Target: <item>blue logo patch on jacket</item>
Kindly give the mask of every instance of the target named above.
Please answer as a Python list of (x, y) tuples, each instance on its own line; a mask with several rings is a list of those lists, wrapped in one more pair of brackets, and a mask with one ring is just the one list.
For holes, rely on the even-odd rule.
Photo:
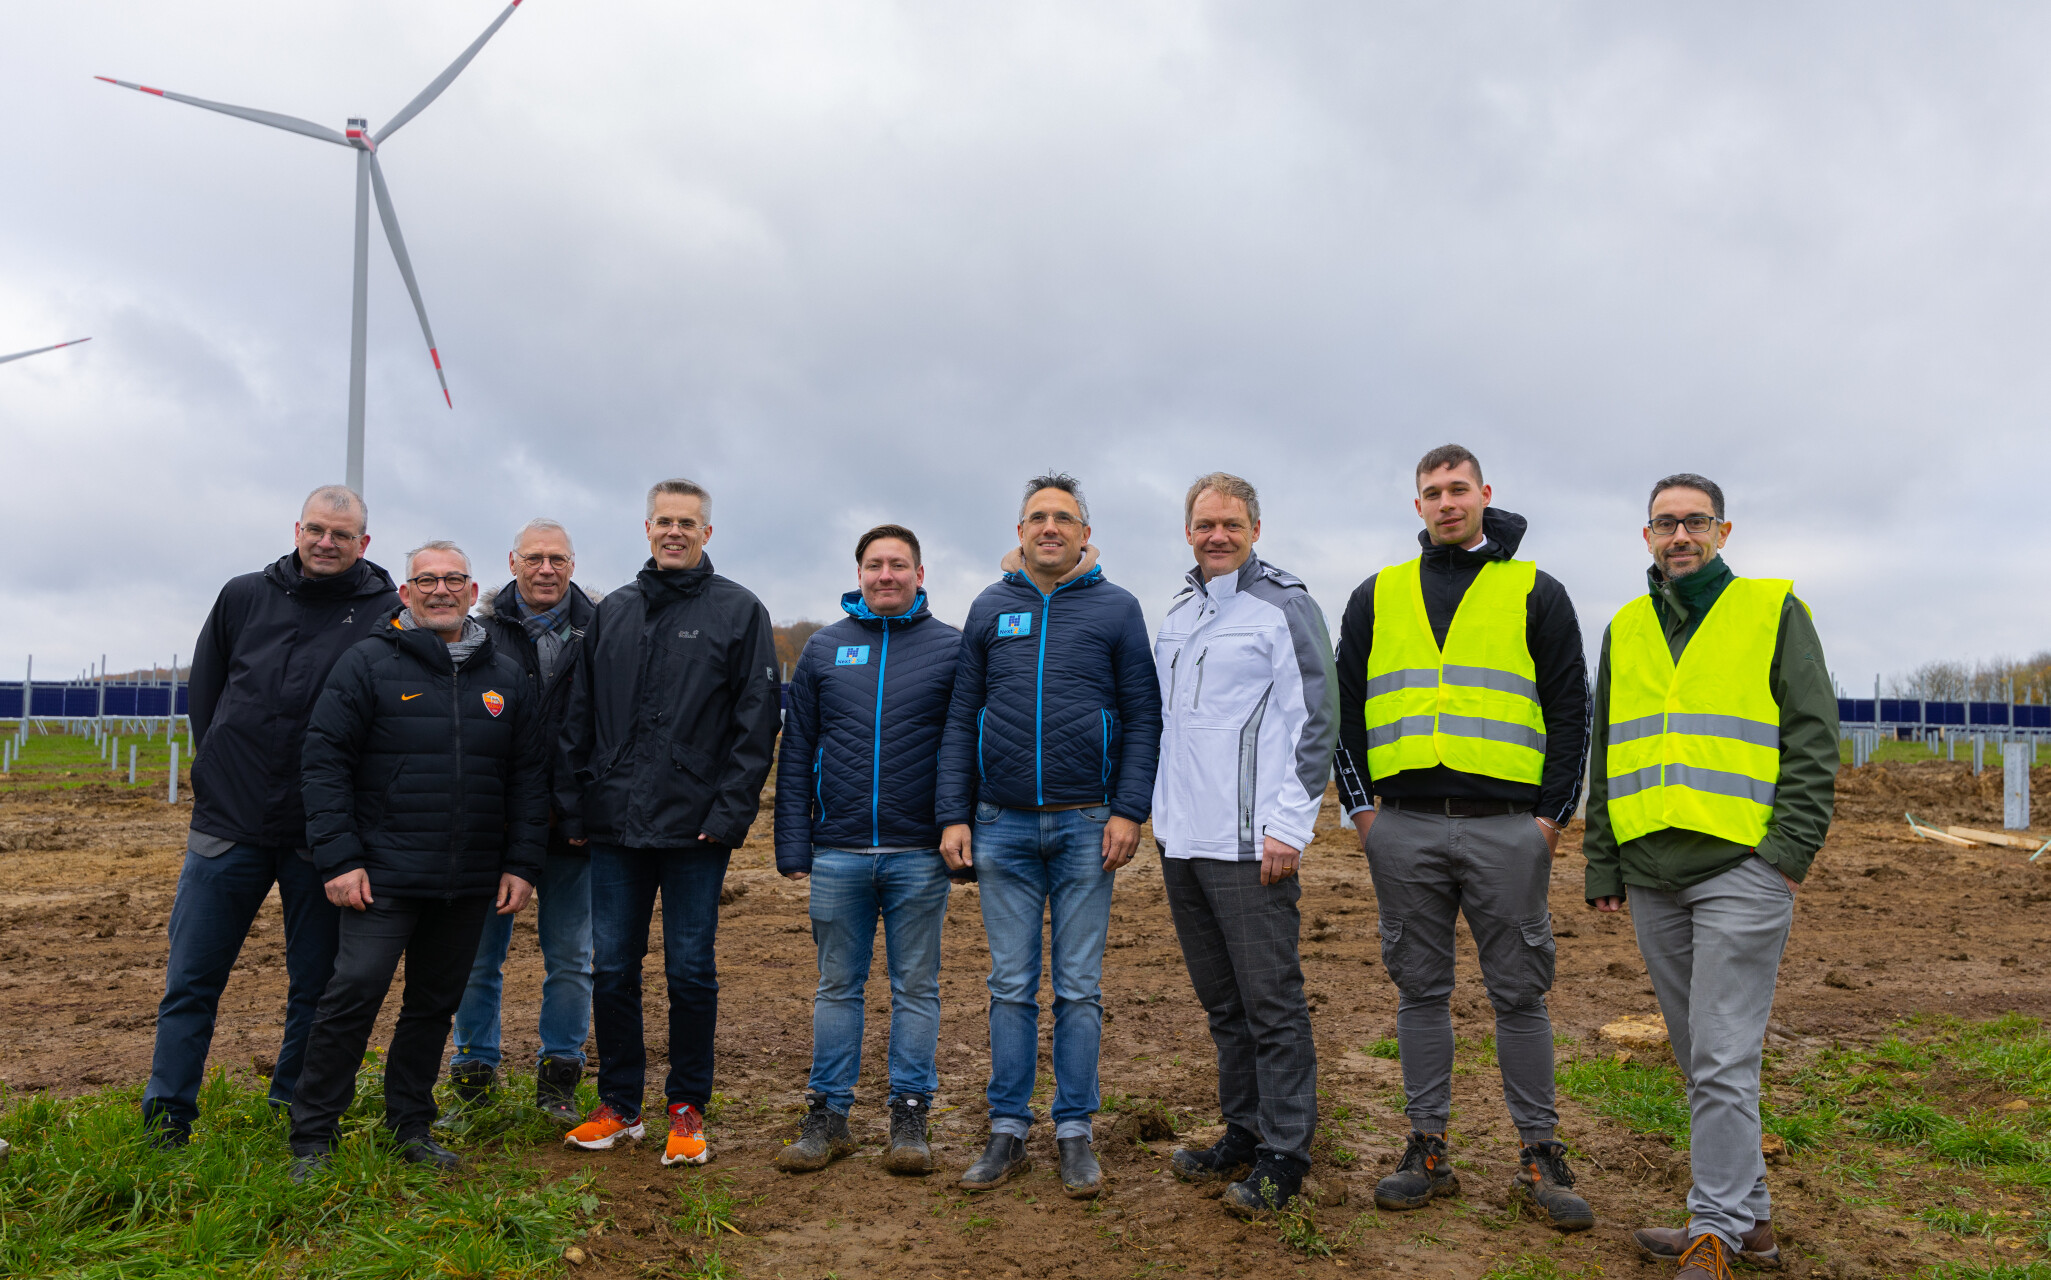
[(1032, 631), (1032, 615), (1029, 611), (999, 614), (996, 631), (998, 637), (1019, 637), (1030, 636)]
[(835, 665), (843, 666), (850, 665), (867, 665), (869, 658), (870, 646), (861, 645), (859, 646), (842, 646), (836, 650)]

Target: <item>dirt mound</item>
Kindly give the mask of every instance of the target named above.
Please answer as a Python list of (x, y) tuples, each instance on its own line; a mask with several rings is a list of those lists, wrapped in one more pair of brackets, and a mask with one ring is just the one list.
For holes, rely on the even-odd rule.
[[(1839, 821), (1900, 821), (1905, 811), (1926, 822), (2000, 828), (2003, 814), (2003, 772), (1994, 761), (1979, 775), (1974, 775), (1969, 762), (1925, 761), (1912, 763), (1869, 764), (1860, 769), (1841, 768), (1836, 783), (1836, 816)], [(2051, 766), (2031, 769), (2032, 829), (2051, 825)]]

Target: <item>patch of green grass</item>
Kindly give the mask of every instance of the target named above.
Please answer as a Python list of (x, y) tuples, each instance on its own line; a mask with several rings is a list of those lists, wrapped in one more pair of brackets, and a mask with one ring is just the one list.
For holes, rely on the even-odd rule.
[(1567, 1269), (1554, 1259), (1523, 1253), (1516, 1258), (1499, 1260), (1482, 1275), (1481, 1280), (1581, 1280), (1601, 1274), (1599, 1270), (1580, 1268)]
[(682, 1203), (682, 1211), (675, 1219), (676, 1225), (687, 1234), (717, 1238), (722, 1230), (737, 1235), (743, 1234), (735, 1219), (743, 1205), (729, 1190), (733, 1179), (729, 1175), (716, 1178), (703, 1176), (678, 1186), (677, 1191)]
[(1947, 1125), (1947, 1118), (1926, 1103), (1911, 1102), (1897, 1105), (1883, 1105), (1868, 1111), (1864, 1122), (1867, 1133), (1875, 1138), (1904, 1145), (1919, 1144)]
[(1961, 1262), (1938, 1264), (1918, 1273), (1920, 1280), (2051, 1280), (2051, 1264), (2039, 1262), (1982, 1266)]
[(1636, 1132), (1664, 1137), (1679, 1149), (1688, 1147), (1690, 1115), (1680, 1074), (1670, 1067), (1620, 1063), (1608, 1058), (1591, 1058), (1560, 1063), (1557, 1069), (1558, 1087), (1594, 1108), (1598, 1113), (1620, 1121)]
[(1277, 1212), (1280, 1240), (1284, 1245), (1307, 1257), (1330, 1258), (1336, 1254), (1335, 1246), (1322, 1233), (1315, 1220), (1313, 1204), (1301, 1196), (1294, 1196)]
[(1996, 1165), (2015, 1166), (2044, 1163), (2046, 1154), (2041, 1144), (2005, 1121), (1980, 1114), (1961, 1121), (1950, 1121), (1929, 1136), (1926, 1144), (1933, 1155), (1969, 1167)]
[[(0, 775), (0, 791), (31, 790), (72, 790), (101, 784), (162, 799), (166, 788), (170, 751), (160, 718), (155, 733), (147, 737), (135, 729), (116, 735), (117, 767), (111, 770), (91, 736), (59, 731), (54, 724), (48, 734), (31, 731), (19, 756), (5, 775)], [(180, 753), (180, 801), (190, 800), (189, 771), (192, 761), (182, 723), (175, 737)], [(132, 789), (127, 782), (129, 746), (137, 747), (137, 782)], [(14, 722), (0, 723), (0, 736), (13, 737)]]
[(1375, 1041), (1365, 1048), (1364, 1052), (1371, 1057), (1388, 1060), (1400, 1060), (1400, 1049), (1398, 1041), (1393, 1038), (1383, 1038)]
[(1936, 1206), (1919, 1211), (1915, 1217), (1927, 1226), (1962, 1237), (1992, 1237), (1997, 1229), (2005, 1220), (2005, 1215), (1965, 1210), (1946, 1206)]

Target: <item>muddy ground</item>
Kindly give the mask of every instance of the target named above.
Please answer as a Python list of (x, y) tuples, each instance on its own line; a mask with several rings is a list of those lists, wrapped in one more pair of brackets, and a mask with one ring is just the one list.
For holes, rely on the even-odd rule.
[[(1351, 1246), (1337, 1259), (1307, 1259), (1161, 1171), (1170, 1142), (1102, 1141), (1109, 1191), (1095, 1208), (1060, 1196), (1050, 1129), (1035, 1129), (1036, 1172), (1014, 1187), (968, 1202), (946, 1178), (892, 1179), (874, 1161), (885, 1127), (881, 1066), (889, 1005), (879, 945), (856, 1126), (862, 1153), (801, 1181), (769, 1166), (803, 1104), (814, 974), (804, 889), (773, 874), (764, 817), (729, 877), (746, 891), (723, 911), (715, 1163), (699, 1177), (730, 1178), (747, 1235), (726, 1237), (722, 1252), (749, 1276), (1020, 1276), (1385, 1274), (1472, 1278), (1521, 1253), (1555, 1259), (1565, 1275), (1664, 1275), (1630, 1249), (1631, 1226), (1678, 1221), (1686, 1169), (1659, 1139), (1640, 1137), (1562, 1097), (1562, 1135), (1582, 1153), (1580, 1185), (1600, 1215), (1596, 1230), (1568, 1239), (1505, 1213), (1517, 1146), (1492, 1071), (1469, 1056), (1455, 1083), (1454, 1145), (1466, 1196), (1402, 1218), (1372, 1213), (1370, 1187), (1393, 1164), (1405, 1133), (1397, 1065), (1362, 1051), (1393, 1032), (1395, 997), (1380, 963), (1373, 890), (1356, 845), (1329, 802), (1304, 872), (1304, 957), (1328, 1116), (1351, 1111), (1318, 1146), (1326, 1235), (1354, 1226)], [(2043, 976), (2051, 858), (2033, 868), (2020, 853), (1910, 842), (1900, 816), (1999, 827), (1999, 773), (1929, 762), (1841, 774), (1838, 826), (1801, 893), (1769, 1043), (1791, 1061), (1830, 1043), (1871, 1043), (1911, 1014), (2051, 1013)], [(0, 791), (0, 1079), (9, 1090), (73, 1090), (145, 1079), (187, 807), (94, 785), (75, 791)], [(1210, 1043), (1180, 959), (1151, 851), (1120, 877), (1106, 962), (1103, 1092), (1160, 1101), (1202, 1140), (1217, 1119)], [(1939, 1257), (1985, 1257), (1985, 1247), (1923, 1231), (1895, 1210), (1848, 1207), (1797, 1159), (1776, 1171), (1776, 1224), (1794, 1243), (1793, 1275), (1902, 1276)], [(1657, 1012), (1627, 921), (1585, 911), (1577, 828), (1564, 844), (1553, 878), (1559, 976), (1551, 1007), (1564, 1054), (1596, 1052), (1595, 1029), (1624, 1014)], [(935, 1145), (945, 1170), (958, 1173), (981, 1147), (987, 1050), (984, 952), (975, 890), (956, 890), (946, 932)], [(656, 1145), (596, 1156), (544, 1150), (534, 1157), (560, 1173), (594, 1171), (610, 1221), (578, 1275), (680, 1275), (705, 1245), (673, 1230), (678, 1178), (659, 1169)], [(285, 978), (275, 898), (262, 915), (223, 1000), (213, 1061), (230, 1069), (263, 1071), (278, 1042)], [(517, 932), (506, 993), (508, 1061), (532, 1055), (541, 970), (529, 914)], [(1493, 1022), (1464, 936), (1455, 1030), (1465, 1038), (1490, 1034)], [(1358, 1153), (1348, 1169), (1329, 1162), (1334, 1146)], [(2051, 794), (2051, 769), (2040, 769), (2033, 792)], [(2039, 800), (2037, 829), (2051, 829), (2051, 811)], [(650, 1046), (658, 1089), (663, 1058)]]

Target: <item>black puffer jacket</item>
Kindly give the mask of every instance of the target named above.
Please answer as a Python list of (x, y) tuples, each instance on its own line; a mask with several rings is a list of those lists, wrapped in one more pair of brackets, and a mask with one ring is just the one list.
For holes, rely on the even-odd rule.
[(337, 576), (317, 577), (302, 574), (296, 552), (287, 554), (262, 571), (234, 577), (222, 589), (195, 644), (191, 671), (189, 708), (197, 755), (193, 765), (193, 829), (225, 839), (270, 847), (304, 847), (308, 844), (301, 788), (301, 751), (309, 716), (338, 657), (369, 633), (398, 604), (395, 584), (383, 568), (364, 559)]
[(756, 814), (779, 726), (778, 673), (770, 615), (751, 592), (714, 572), (708, 556), (695, 569), (663, 571), (648, 562), (634, 581), (606, 595), (585, 638), (585, 655), (575, 671), (561, 744), (564, 757), (557, 779), (557, 801), (566, 835), (630, 848), (671, 849), (700, 847), (700, 832), (726, 848), (741, 845)]
[(543, 866), (547, 812), (542, 724), (537, 698), (516, 661), (498, 653), (487, 634), (458, 670), (444, 641), (424, 629), (399, 629), (394, 618), (338, 660), (309, 724), (304, 755), (304, 792), (315, 863), (324, 881), (358, 868), (367, 869), (373, 893), (403, 898), (493, 895), (504, 871), (536, 884)]
[(566, 714), (571, 683), (569, 675), (582, 660), (585, 636), (596, 613), (595, 597), (573, 584), (568, 591), (568, 631), (551, 679), (543, 681), (537, 648), (518, 618), (517, 590), (512, 582), (480, 600), (476, 616), (491, 635), (498, 653), (515, 659), (522, 668), (538, 698), (544, 737), (547, 775), (551, 794), (550, 828), (547, 850), (550, 856), (585, 856), (587, 847), (569, 844), (561, 829), (560, 817), (553, 804), (554, 781), (558, 752), (556, 748)]

